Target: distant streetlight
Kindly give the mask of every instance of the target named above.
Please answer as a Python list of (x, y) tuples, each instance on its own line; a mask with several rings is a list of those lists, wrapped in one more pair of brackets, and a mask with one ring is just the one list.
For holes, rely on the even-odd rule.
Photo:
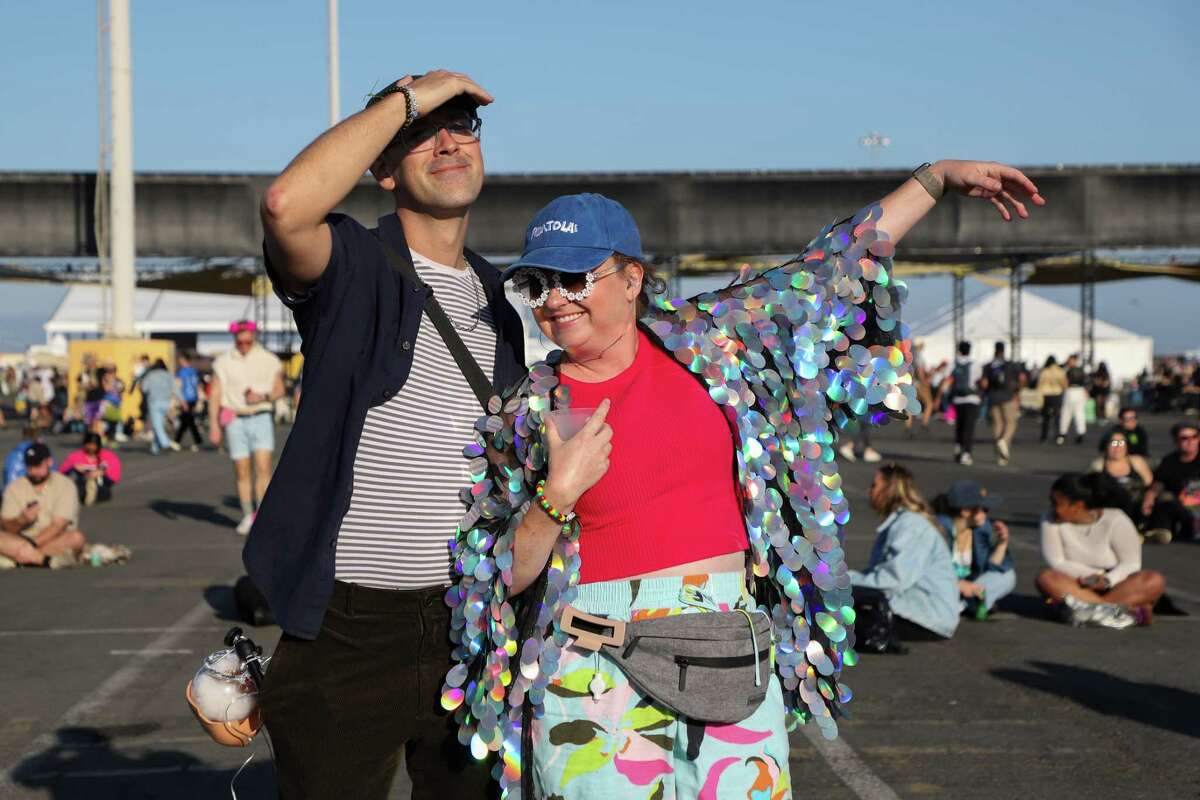
[(877, 167), (878, 158), (878, 154), (880, 150), (891, 147), (891, 137), (878, 132), (874, 132), (870, 134), (859, 138), (859, 145), (868, 149), (871, 154), (871, 165), (873, 169)]
[(328, 71), (329, 119), (330, 127), (336, 126), (340, 119), (340, 101), (339, 90), (340, 86), (339, 65), (338, 5), (337, 0), (327, 0)]

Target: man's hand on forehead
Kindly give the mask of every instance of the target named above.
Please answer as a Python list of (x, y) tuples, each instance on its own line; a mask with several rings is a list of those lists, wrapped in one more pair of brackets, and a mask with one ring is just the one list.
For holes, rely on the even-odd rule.
[(454, 98), (465, 95), (479, 105), (489, 105), (494, 99), (492, 95), (464, 73), (452, 72), (445, 70), (435, 70), (415, 78), (406, 75), (395, 84), (410, 87), (417, 105), (419, 118), (423, 118)]

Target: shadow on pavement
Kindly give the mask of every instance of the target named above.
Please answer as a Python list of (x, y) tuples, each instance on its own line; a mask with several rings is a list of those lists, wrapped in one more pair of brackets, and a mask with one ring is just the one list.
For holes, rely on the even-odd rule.
[(1044, 621), (1052, 620), (1054, 616), (1041, 596), (1018, 593), (1013, 593), (1001, 599), (997, 604), (998, 609), (1011, 612), (1021, 617)]
[[(43, 752), (30, 757), (15, 767), (10, 774), (12, 782), (22, 788), (41, 791), (54, 800), (140, 800), (154, 798), (213, 798), (227, 795), (237, 768), (213, 767), (187, 752), (163, 749), (156, 750), (135, 744), (136, 754), (127, 754), (114, 749), (113, 739), (144, 734), (140, 729), (157, 729), (157, 724), (103, 730), (92, 728), (62, 728), (57, 731), (58, 741)], [(234, 787), (239, 798), (260, 798), (277, 796), (273, 769), (262, 746), (237, 752), (244, 758), (255, 752), (255, 758), (239, 775)]]
[(994, 676), (1035, 690), (1070, 699), (1080, 705), (1107, 715), (1115, 716), (1200, 739), (1200, 694), (1173, 687), (1133, 681), (1085, 667), (1033, 660), (1030, 665), (1039, 671), (1005, 668), (990, 670)]
[(233, 587), (228, 585), (220, 584), (214, 584), (204, 590), (204, 599), (214, 611), (219, 619), (228, 621), (239, 622), (243, 621), (239, 615)]
[(220, 527), (235, 528), (238, 522), (218, 511), (216, 507), (208, 504), (165, 500), (154, 500), (149, 505), (150, 509), (170, 520), (185, 518), (216, 525)]

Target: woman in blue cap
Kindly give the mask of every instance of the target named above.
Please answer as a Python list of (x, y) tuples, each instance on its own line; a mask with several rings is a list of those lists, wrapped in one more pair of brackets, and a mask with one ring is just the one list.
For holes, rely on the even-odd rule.
[(999, 496), (990, 494), (976, 481), (963, 480), (952, 483), (943, 497), (945, 513), (938, 515), (937, 520), (947, 537), (951, 550), (963, 612), (982, 620), (999, 600), (1012, 592), (1016, 584), (1015, 567), (1009, 551), (1009, 530), (1003, 521), (990, 519), (990, 512), (1002, 502)]
[[(467, 453), (475, 480), (453, 549), (458, 580), (448, 593), (458, 663), (447, 673), (442, 702), (459, 724), (460, 739), (480, 758), (499, 750), (496, 771), (505, 797), (791, 797), (787, 729), (812, 720), (829, 739), (836, 735), (835, 716), (852, 693), (838, 681), (842, 666), (855, 664), (850, 580), (839, 536), (850, 515), (834, 456), (840, 431), (919, 411), (899, 311), (907, 289), (891, 275), (894, 245), (948, 187), (995, 204), (1005, 219), (1029, 215), (1017, 194), (1044, 203), (1031, 181), (1012, 167), (982, 162), (941, 162), (924, 166), (888, 197), (823, 230), (797, 258), (720, 292), (651, 303), (662, 287), (647, 264), (634, 220), (620, 204), (596, 194), (559, 197), (538, 213), (527, 229), (523, 256), (505, 272), (546, 336), (562, 348), (531, 369), (525, 381), (494, 398)], [(592, 409), (578, 432), (564, 424), (571, 409)]]

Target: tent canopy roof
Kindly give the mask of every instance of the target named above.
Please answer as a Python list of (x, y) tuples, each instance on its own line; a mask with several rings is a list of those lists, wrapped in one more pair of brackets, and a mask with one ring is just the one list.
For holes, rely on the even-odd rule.
[[(254, 299), (248, 296), (138, 288), (135, 293), (134, 312), (136, 328), (143, 333), (166, 332), (226, 332), (231, 321), (254, 318)], [(44, 327), (48, 334), (98, 332), (102, 326), (104, 313), (104, 291), (98, 286), (75, 285), (70, 288), (58, 308)], [(267, 330), (286, 330), (291, 323), (291, 314), (273, 294), (267, 298)]]
[[(1081, 313), (1030, 292), (1021, 292), (1021, 339), (1078, 339), (1081, 331)], [(1009, 320), (1010, 288), (1004, 287), (988, 293), (966, 307), (963, 321), (965, 338), (969, 340), (991, 339), (1004, 340), (1010, 336)], [(915, 321), (910, 325), (914, 338), (953, 337), (952, 308), (943, 308), (923, 320)], [(1096, 318), (1094, 330), (1096, 340), (1125, 339), (1151, 339)]]

